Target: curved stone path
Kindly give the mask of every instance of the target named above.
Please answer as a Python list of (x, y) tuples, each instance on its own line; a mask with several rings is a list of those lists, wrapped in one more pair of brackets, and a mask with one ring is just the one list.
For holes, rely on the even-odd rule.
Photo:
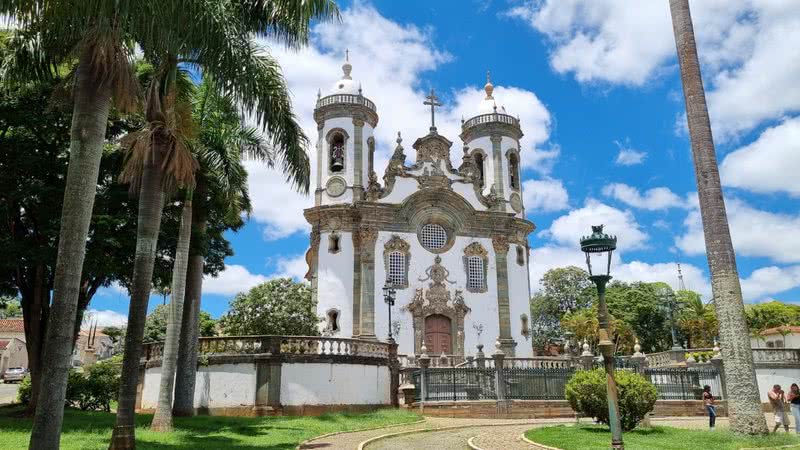
[[(424, 422), (396, 426), (358, 432), (342, 433), (314, 439), (298, 447), (302, 450), (322, 449), (327, 450), (358, 450), (362, 445), (363, 450), (421, 450), (425, 449), (446, 450), (461, 450), (475, 448), (482, 450), (530, 450), (534, 448), (520, 439), (520, 435), (532, 427), (560, 424), (575, 424), (575, 419), (547, 419), (525, 420), (490, 419), (463, 419), (432, 417), (427, 417)], [(674, 418), (652, 419), (653, 425), (666, 425), (684, 428), (703, 428), (707, 426), (707, 418), (701, 417)], [(726, 418), (721, 418), (717, 420), (724, 428), (727, 424)], [(383, 438), (373, 441), (377, 436)], [(468, 441), (474, 446), (469, 448)]]

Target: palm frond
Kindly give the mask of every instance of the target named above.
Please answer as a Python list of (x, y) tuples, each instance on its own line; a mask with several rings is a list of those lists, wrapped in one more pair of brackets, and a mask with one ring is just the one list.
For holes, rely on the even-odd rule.
[(307, 44), (310, 30), (310, 23), (315, 20), (321, 21), (340, 20), (339, 8), (333, 0), (240, 0), (240, 5), (242, 9), (242, 16), (246, 22), (246, 26), (258, 34), (282, 43), (290, 47), (297, 47)]

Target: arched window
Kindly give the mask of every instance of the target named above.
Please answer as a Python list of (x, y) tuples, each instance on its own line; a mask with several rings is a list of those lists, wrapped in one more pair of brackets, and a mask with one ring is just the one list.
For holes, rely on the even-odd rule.
[(512, 189), (519, 190), (520, 186), (519, 173), (519, 160), (516, 152), (511, 151), (508, 156), (509, 162), (509, 171), (510, 185)]
[(344, 171), (345, 165), (345, 137), (340, 133), (335, 133), (330, 140), (329, 147), (330, 145), (329, 154), (329, 168), (331, 173), (340, 173)]
[(325, 328), (326, 334), (331, 335), (336, 334), (340, 331), (339, 318), (339, 310), (335, 309), (329, 309), (326, 313), (326, 326)]
[(465, 248), (464, 253), (464, 263), (467, 281), (466, 287), (469, 292), (474, 292), (479, 293), (486, 292), (487, 288), (486, 278), (488, 253), (479, 242), (474, 242)]
[(481, 188), (485, 187), (485, 178), (484, 169), (485, 171), (484, 155), (479, 152), (474, 152), (474, 161), (476, 165), (478, 170), (479, 184)]
[(394, 234), (384, 246), (384, 259), (386, 275), (386, 283), (397, 289), (408, 288), (408, 275), (410, 256), (410, 246), (405, 240)]

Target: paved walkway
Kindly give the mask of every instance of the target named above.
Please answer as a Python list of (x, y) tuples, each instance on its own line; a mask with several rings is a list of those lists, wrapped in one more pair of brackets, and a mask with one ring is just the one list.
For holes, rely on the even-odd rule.
[[(489, 419), (464, 419), (427, 417), (424, 422), (420, 423), (360, 432), (339, 434), (314, 440), (300, 447), (305, 450), (317, 449), (332, 450), (357, 450), (361, 444), (375, 437), (399, 433), (395, 435), (366, 444), (363, 450), (462, 450), (470, 448), (467, 442), (471, 440), (474, 446), (483, 450), (530, 450), (531, 446), (520, 439), (520, 435), (527, 430), (539, 426), (558, 424), (575, 425), (575, 419), (547, 419), (525, 420)], [(652, 425), (662, 425), (693, 429), (706, 429), (708, 422), (707, 417), (679, 417), (652, 419)], [(727, 428), (727, 418), (718, 418), (717, 423), (721, 428)], [(448, 427), (459, 427), (461, 428), (436, 431), (424, 431)], [(589, 419), (584, 419), (580, 422), (590, 423)], [(401, 434), (409, 431), (413, 433)]]
[(19, 383), (9, 384), (2, 383), (0, 386), (0, 405), (2, 405), (15, 402), (19, 385)]

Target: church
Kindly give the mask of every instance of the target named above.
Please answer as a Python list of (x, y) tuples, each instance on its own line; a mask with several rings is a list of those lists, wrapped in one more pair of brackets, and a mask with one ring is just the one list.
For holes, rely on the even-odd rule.
[[(506, 356), (532, 357), (529, 300), (530, 296), (528, 235), (536, 228), (525, 216), (520, 175), (520, 140), (523, 134), (518, 119), (507, 112), (493, 96), (493, 86), (487, 75), (484, 100), (475, 105), (474, 116), (462, 121), (460, 138), (464, 154), (456, 169), (450, 156), (453, 142), (436, 131), (435, 106), (440, 106), (433, 90), (424, 102), (431, 107), (431, 130), (406, 149), (400, 136), (387, 167), (374, 167), (375, 140), (373, 136), (379, 121), (377, 105), (363, 94), (360, 83), (352, 78), (352, 65), (347, 61), (342, 65), (343, 76), (327, 94), (319, 94), (313, 115), (318, 127), (314, 205), (303, 212), (312, 229), (307, 259), (313, 295), (317, 301), (322, 335), (384, 341), (391, 334), (397, 342), (399, 354), (419, 355), (424, 344), (429, 356), (474, 354), (479, 343), (491, 350), (497, 341)], [(396, 302), (390, 313), (382, 292), (385, 286), (395, 290)]]

